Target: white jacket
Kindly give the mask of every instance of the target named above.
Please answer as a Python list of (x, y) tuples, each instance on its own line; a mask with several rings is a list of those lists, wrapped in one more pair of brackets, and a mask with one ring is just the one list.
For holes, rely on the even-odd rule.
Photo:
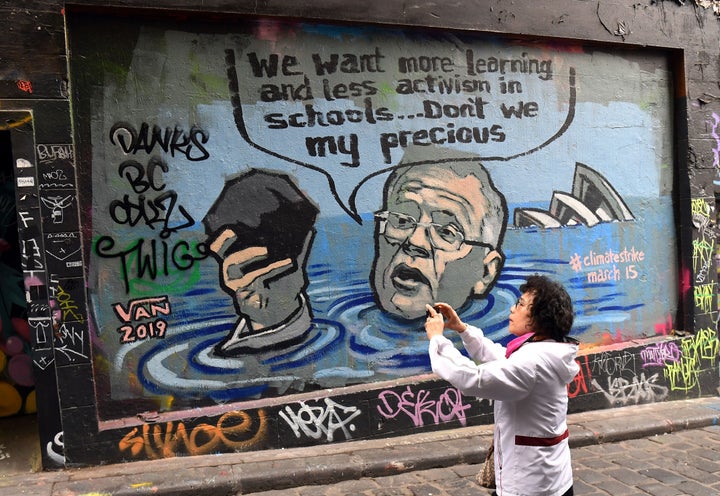
[(504, 347), (484, 337), (480, 329), (468, 325), (467, 330), (460, 334), (464, 345), (469, 354), (479, 365), (461, 354), (445, 336), (434, 336), (430, 342), (429, 352), (433, 371), (466, 394), (494, 400), (494, 430), (496, 489), (499, 496), (560, 496), (572, 486), (573, 480), (566, 421), (568, 397), (567, 386), (580, 370), (575, 360), (578, 345), (553, 341), (527, 342), (506, 359)]

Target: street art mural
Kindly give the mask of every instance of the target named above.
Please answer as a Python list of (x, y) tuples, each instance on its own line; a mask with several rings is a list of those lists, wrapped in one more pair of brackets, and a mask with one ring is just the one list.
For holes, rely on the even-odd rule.
[[(372, 423), (387, 431), (400, 418), (410, 426), (465, 420), (476, 407), (489, 415), (488, 403), (463, 397), (454, 389), (425, 389), (414, 379), (430, 372), (423, 324), (425, 303), (447, 300), (496, 341), (507, 339), (507, 316), (525, 276), (541, 272), (561, 281), (571, 291), (577, 315), (573, 335), (587, 347), (670, 333), (679, 304), (672, 197), (672, 77), (665, 56), (651, 52), (614, 54), (594, 48), (435, 33), (253, 20), (228, 26), (130, 21), (77, 15), (70, 22), (80, 210), (87, 283), (87, 316), (101, 422), (237, 403), (227, 416), (126, 429), (120, 448), (122, 453), (155, 458), (169, 452), (202, 453), (262, 446), (269, 430), (290, 439), (329, 442), (352, 437)], [(648, 370), (631, 363), (632, 377), (596, 373), (587, 363), (571, 392), (603, 394), (611, 404), (660, 399), (691, 385), (693, 377), (669, 366), (682, 360), (684, 349), (659, 349), (647, 353)], [(42, 199), (49, 222), (69, 223), (75, 198), (60, 194)], [(346, 386), (363, 386), (372, 397), (335, 396), (312, 400), (306, 394)], [(190, 440), (195, 429), (208, 433), (215, 445), (202, 447)], [(67, 292), (62, 309), (70, 313), (83, 295)], [(154, 438), (170, 439), (175, 432), (177, 444), (156, 447)], [(385, 381), (415, 381), (390, 388)]]
[(228, 183), (204, 219), (210, 250), (218, 261), (222, 286), (234, 300), (236, 310), (242, 318), (224, 340), (213, 349), (217, 356), (239, 356), (270, 348), (287, 348), (289, 344), (303, 342), (312, 326), (312, 316), (306, 293), (308, 283), (305, 267), (314, 232), (313, 225), (318, 211), (287, 177), (252, 170)]

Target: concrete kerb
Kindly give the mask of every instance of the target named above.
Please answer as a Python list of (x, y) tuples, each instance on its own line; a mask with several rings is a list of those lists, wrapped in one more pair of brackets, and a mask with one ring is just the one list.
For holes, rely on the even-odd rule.
[[(372, 441), (362, 449), (354, 450), (354, 443), (346, 443), (347, 448), (354, 453), (353, 462), (357, 465), (344, 471), (336, 471), (331, 480), (335, 482), (363, 477), (379, 477), (417, 470), (446, 467), (466, 463), (473, 464), (482, 463), (492, 439), (492, 426), (479, 426), (385, 440), (382, 447), (371, 446)], [(655, 436), (687, 429), (701, 428), (717, 424), (720, 420), (720, 400), (716, 397), (624, 407), (569, 415), (570, 443), (571, 448)], [(312, 458), (304, 461), (306, 468), (299, 473), (295, 472), (293, 480), (296, 486), (316, 484)], [(273, 481), (255, 479), (251, 486), (243, 485), (243, 494), (281, 488), (271, 485)], [(329, 476), (326, 470), (322, 476)]]
[[(483, 462), (492, 438), (492, 426), (479, 426), (446, 431), (401, 437), (382, 441), (380, 446), (375, 446), (375, 441), (368, 441), (361, 447), (352, 442), (343, 445), (354, 454), (350, 461), (354, 466), (341, 467), (333, 473), (323, 465), (320, 472), (313, 467), (313, 458), (302, 460), (306, 468), (294, 467), (292, 485), (277, 486), (277, 478), (270, 480), (254, 476), (250, 485), (243, 482), (243, 495), (255, 492), (321, 483), (328, 477), (334, 482), (365, 477), (380, 477), (418, 470), (447, 467), (460, 464), (477, 464)], [(569, 415), (570, 448), (660, 435), (691, 428), (700, 428), (717, 424), (720, 419), (720, 400), (716, 397), (634, 406)]]
[(700, 428), (718, 424), (720, 420), (720, 400), (716, 397), (702, 398), (634, 406), (588, 412), (569, 416), (568, 422), (570, 430), (570, 446), (575, 447), (621, 441), (667, 434), (681, 430)]
[[(397, 437), (388, 439), (352, 442), (331, 446), (344, 448), (345, 453), (336, 453), (329, 455), (324, 451), (322, 456), (297, 457), (290, 460), (279, 460), (273, 470), (267, 470), (261, 461), (245, 464), (242, 468), (243, 473), (248, 475), (243, 477), (242, 486), (244, 494), (275, 489), (285, 489), (291, 487), (349, 480), (365, 477), (379, 477), (426, 469), (447, 467), (463, 463), (479, 463), (483, 461), (492, 438), (492, 426), (476, 426), (447, 431), (441, 431)], [(279, 481), (277, 475), (279, 469), (284, 473), (290, 473), (291, 481)], [(259, 471), (253, 470), (257, 464)], [(268, 473), (266, 478), (262, 473)]]
[[(144, 461), (43, 473), (26, 473), (0, 479), (0, 495), (57, 496), (84, 494), (97, 494), (117, 496), (134, 495), (233, 495), (371, 477), (378, 477), (434, 468), (448, 467), (460, 464), (478, 464), (483, 461), (492, 437), (492, 424), (375, 440), (363, 440), (310, 447)], [(640, 405), (571, 414), (568, 418), (571, 448), (660, 435), (682, 430), (708, 427), (720, 423), (720, 400), (717, 396), (696, 399)]]

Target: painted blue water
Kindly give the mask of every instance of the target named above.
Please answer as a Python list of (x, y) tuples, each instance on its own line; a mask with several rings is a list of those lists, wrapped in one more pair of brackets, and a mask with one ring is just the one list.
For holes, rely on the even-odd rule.
[[(139, 382), (150, 395), (171, 395), (177, 398), (202, 398), (222, 402), (288, 394), (316, 388), (324, 388), (407, 377), (430, 372), (423, 321), (401, 321), (378, 310), (368, 283), (372, 255), (372, 221), (357, 226), (344, 219), (320, 219), (307, 270), (309, 282), (308, 293), (313, 313), (313, 326), (304, 342), (285, 349), (232, 358), (215, 357), (213, 348), (233, 327), (237, 317), (229, 297), (219, 288), (217, 266), (212, 258), (202, 261), (200, 281), (182, 295), (170, 295), (175, 322), (169, 321), (167, 338), (128, 346), (115, 361), (116, 367), (135, 368)], [(483, 328), (488, 337), (503, 342), (507, 340), (507, 316), (519, 293), (518, 287), (529, 274), (545, 274), (564, 283), (573, 298), (576, 317), (573, 335), (582, 341), (596, 343), (606, 334), (627, 339), (655, 334), (655, 324), (666, 321), (677, 309), (677, 289), (674, 247), (676, 241), (661, 230), (669, 214), (669, 202), (656, 208), (641, 210), (645, 216), (631, 222), (602, 224), (591, 228), (577, 226), (551, 230), (533, 229), (508, 229), (503, 247), (507, 260), (499, 280), (486, 299), (470, 301), (461, 311), (463, 320)], [(600, 266), (588, 258), (592, 255), (631, 250), (642, 253), (642, 260)], [(608, 273), (621, 276), (618, 280), (592, 282), (589, 274), (599, 269), (610, 269)], [(573, 266), (577, 254), (589, 263)]]

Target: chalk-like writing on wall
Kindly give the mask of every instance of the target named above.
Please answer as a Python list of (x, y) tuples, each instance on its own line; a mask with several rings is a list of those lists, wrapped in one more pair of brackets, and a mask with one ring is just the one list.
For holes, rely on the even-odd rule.
[(630, 380), (622, 377), (607, 377), (607, 386), (605, 389), (593, 378), (593, 386), (604, 394), (610, 405), (614, 407), (627, 406), (627, 405), (662, 401), (668, 396), (668, 388), (658, 383), (659, 374), (657, 373), (647, 377), (643, 371), (637, 376), (634, 375)]
[(588, 283), (606, 282), (609, 281), (631, 280), (637, 278), (640, 270), (639, 265), (645, 258), (644, 252), (637, 250), (634, 246), (629, 248), (626, 247), (621, 250), (616, 251), (609, 249), (604, 252), (600, 253), (591, 250), (586, 254), (583, 255), (576, 253), (572, 256), (569, 262), (573, 270), (578, 273), (585, 272)]
[(86, 330), (75, 323), (69, 323), (63, 322), (55, 332), (55, 343), (54, 347), (55, 353), (63, 355), (66, 360), (73, 363), (77, 360), (88, 358), (88, 352), (86, 348), (87, 337), (86, 336)]
[(80, 237), (78, 233), (72, 232), (61, 232), (59, 233), (45, 233), (45, 249), (49, 264), (59, 264), (59, 266), (68, 269), (76, 268), (82, 266), (81, 254)]
[(38, 144), (36, 148), (38, 163), (40, 164), (51, 163), (57, 160), (74, 160), (74, 149), (72, 144)]
[(652, 374), (637, 370), (635, 353), (628, 351), (619, 352), (601, 352), (594, 356), (592, 361), (588, 362), (587, 356), (577, 361), (581, 367), (580, 371), (574, 382), (568, 386), (569, 397), (574, 397), (581, 393), (588, 393), (588, 383), (592, 386), (592, 390), (602, 392), (607, 401), (609, 406), (616, 407), (632, 404), (646, 403), (664, 400), (668, 394), (668, 388), (659, 382), (660, 374), (656, 373)]

